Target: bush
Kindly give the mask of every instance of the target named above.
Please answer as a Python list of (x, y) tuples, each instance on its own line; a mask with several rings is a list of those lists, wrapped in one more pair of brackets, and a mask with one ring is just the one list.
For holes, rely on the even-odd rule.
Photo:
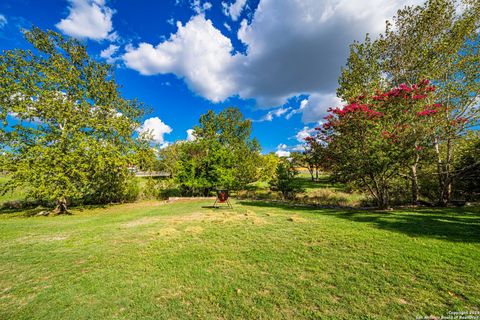
[(125, 190), (125, 191), (121, 200), (123, 203), (123, 201), (128, 202), (133, 202), (137, 200), (139, 196), (140, 192), (140, 188), (138, 182), (134, 179), (130, 179), (127, 183)]
[(327, 206), (346, 206), (351, 207), (362, 206), (364, 205), (365, 197), (361, 194), (352, 194), (333, 190), (325, 188), (321, 188), (313, 191), (303, 197), (302, 202), (310, 204), (315, 204)]

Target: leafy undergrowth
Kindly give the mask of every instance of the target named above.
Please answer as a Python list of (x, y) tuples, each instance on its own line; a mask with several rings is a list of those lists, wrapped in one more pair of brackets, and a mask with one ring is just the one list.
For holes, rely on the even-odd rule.
[(74, 208), (72, 216), (46, 217), (24, 217), (21, 213), (0, 215), (0, 319), (187, 319), (263, 319), (292, 318), (412, 319), (417, 316), (435, 316), (439, 318), (451, 311), (475, 311), (480, 305), (480, 231), (480, 209), (468, 207), (457, 209), (424, 209), (414, 212), (406, 211), (384, 212), (324, 209), (319, 210), (253, 201), (234, 202), (234, 209), (212, 209), (210, 201), (181, 202), (168, 204), (151, 201), (79, 210)]

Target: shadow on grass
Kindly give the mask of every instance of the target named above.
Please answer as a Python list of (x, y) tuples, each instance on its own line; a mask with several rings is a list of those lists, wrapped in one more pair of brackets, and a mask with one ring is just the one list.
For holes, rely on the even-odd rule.
[[(36, 216), (39, 212), (44, 211), (52, 211), (54, 208), (54, 206), (44, 206), (36, 204), (31, 204), (33, 205), (28, 205), (24, 207), (14, 208), (0, 208), (0, 215), (9, 215), (16, 216), (31, 217)], [(92, 204), (90, 205), (69, 206), (68, 208), (69, 212), (71, 209), (82, 212), (85, 210), (100, 209), (104, 209), (117, 204)]]
[(404, 209), (393, 211), (363, 210), (359, 210), (347, 208), (317, 208), (310, 206), (303, 206), (280, 203), (257, 201), (241, 201), (240, 205), (263, 207), (268, 207), (292, 211), (307, 211), (324, 215), (328, 215), (336, 218), (348, 220), (357, 223), (367, 223), (372, 225), (376, 228), (405, 234), (412, 237), (423, 237), (439, 239), (455, 242), (462, 242), (475, 243), (480, 242), (480, 207), (446, 208), (434, 208)]

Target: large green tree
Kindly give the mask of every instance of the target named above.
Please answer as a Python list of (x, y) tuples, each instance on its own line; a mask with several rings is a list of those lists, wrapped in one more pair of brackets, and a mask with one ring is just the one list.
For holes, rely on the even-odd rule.
[(187, 193), (208, 195), (212, 189), (223, 187), (233, 189), (243, 188), (247, 184), (256, 180), (258, 174), (257, 170), (260, 160), (259, 145), (255, 138), (251, 139), (251, 122), (244, 119), (240, 111), (236, 108), (227, 108), (217, 114), (210, 110), (200, 117), (199, 124), (194, 129), (195, 141), (182, 142), (176, 179)]
[(51, 203), (56, 202), (58, 214), (66, 212), (68, 203), (78, 201), (100, 202), (121, 201), (127, 198), (132, 175), (128, 167), (136, 164), (138, 151), (147, 151), (148, 141), (137, 137), (135, 131), (144, 112), (144, 108), (136, 100), (128, 100), (121, 97), (110, 66), (100, 63), (89, 57), (85, 46), (75, 39), (66, 38), (55, 32), (34, 28), (24, 34), (34, 50), (17, 49), (3, 52), (0, 56), (0, 119), (2, 123), (0, 131), (0, 147), (3, 153), (2, 170), (8, 172), (9, 180), (3, 189), (14, 188), (21, 185), (29, 191), (30, 196)]

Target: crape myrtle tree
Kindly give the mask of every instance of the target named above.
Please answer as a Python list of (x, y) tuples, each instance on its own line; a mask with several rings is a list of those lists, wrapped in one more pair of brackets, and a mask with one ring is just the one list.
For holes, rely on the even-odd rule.
[(244, 119), (240, 111), (236, 108), (226, 108), (217, 114), (210, 110), (200, 117), (199, 124), (194, 129), (195, 141), (182, 142), (180, 147), (178, 168), (176, 179), (186, 194), (208, 196), (213, 189), (218, 188), (240, 189), (257, 179), (260, 156), (260, 146), (255, 138), (251, 139), (251, 121)]
[(432, 104), (432, 97), (435, 87), (429, 84), (429, 80), (425, 80), (411, 86), (403, 84), (388, 91), (378, 91), (371, 95), (358, 97), (342, 108), (330, 109), (330, 114), (325, 118), (326, 122), (317, 130), (316, 141), (323, 141), (327, 146), (325, 159), (329, 159), (329, 166), (338, 179), (343, 181), (352, 182), (369, 191), (379, 208), (388, 208), (390, 201), (390, 193), (392, 180), (400, 174), (404, 168), (420, 157), (422, 150), (431, 144), (431, 137), (435, 132), (437, 119), (445, 112), (445, 108), (438, 104)]
[(101, 203), (128, 200), (132, 186), (131, 181), (132, 173), (127, 169), (137, 163), (139, 151), (145, 152), (148, 148), (148, 139), (137, 139), (135, 131), (144, 112), (142, 105), (135, 100), (128, 100), (121, 97), (110, 66), (97, 62), (88, 56), (85, 46), (73, 38), (66, 38), (55, 32), (33, 28), (25, 33), (25, 38), (33, 45), (34, 50), (19, 49), (4, 51), (0, 56), (0, 119), (2, 123), (0, 131), (0, 141), (3, 154), (2, 170), (8, 172), (9, 182), (2, 186), (3, 190), (24, 186), (31, 197), (50, 203), (56, 203), (55, 213), (66, 213), (68, 202), (90, 202)]
[[(480, 94), (480, 57), (479, 53), (480, 1), (430, 0), (419, 6), (410, 6), (398, 11), (392, 23), (387, 23), (386, 32), (373, 42), (368, 36), (364, 42), (352, 44), (348, 61), (341, 74), (337, 94), (345, 101), (350, 101), (361, 94), (369, 92), (371, 88), (385, 89), (386, 87), (417, 84), (421, 79), (430, 79), (435, 85), (434, 100), (446, 109), (442, 121), (437, 124), (439, 129), (433, 138), (433, 148), (436, 160), (437, 203), (444, 206), (452, 196), (452, 184), (456, 176), (453, 164), (456, 154), (456, 146), (458, 139), (466, 133), (469, 128), (478, 124), (478, 98)], [(417, 179), (413, 170), (409, 179)]]

